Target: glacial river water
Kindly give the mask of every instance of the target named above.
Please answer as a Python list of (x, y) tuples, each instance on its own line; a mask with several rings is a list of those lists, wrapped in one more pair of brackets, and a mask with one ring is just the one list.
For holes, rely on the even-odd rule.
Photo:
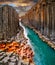
[(33, 48), (35, 53), (34, 57), (34, 61), (36, 64), (37, 65), (55, 65), (55, 51), (44, 42), (39, 38), (38, 34), (37, 34), (32, 30), (29, 28), (24, 28), (28, 31), (27, 34), (28, 38), (29, 36), (30, 42)]
[(55, 65), (55, 51), (49, 46), (39, 38), (38, 34), (37, 34), (31, 29), (27, 27), (24, 27), (22, 24), (22, 28), (23, 26), (25, 36), (28, 38), (29, 42), (28, 42), (32, 47), (34, 51), (34, 61), (36, 65)]

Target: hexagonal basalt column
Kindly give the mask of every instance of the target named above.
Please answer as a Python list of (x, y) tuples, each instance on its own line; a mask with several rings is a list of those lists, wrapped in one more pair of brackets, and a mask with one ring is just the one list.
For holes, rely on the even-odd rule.
[(19, 29), (18, 25), (19, 19), (18, 14), (14, 8), (10, 6), (6, 5), (2, 6), (0, 6), (0, 41), (5, 40), (11, 39), (12, 37), (16, 35), (18, 29)]

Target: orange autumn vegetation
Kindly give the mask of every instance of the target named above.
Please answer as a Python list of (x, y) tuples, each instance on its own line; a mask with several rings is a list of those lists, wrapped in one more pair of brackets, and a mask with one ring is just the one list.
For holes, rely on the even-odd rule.
[(0, 50), (2, 50), (6, 52), (13, 52), (17, 53), (21, 58), (22, 56), (22, 59), (28, 59), (29, 62), (34, 62), (32, 61), (33, 55), (34, 55), (32, 50), (28, 44), (22, 43), (21, 44), (17, 42), (13, 41), (12, 43), (1, 43), (0, 46)]

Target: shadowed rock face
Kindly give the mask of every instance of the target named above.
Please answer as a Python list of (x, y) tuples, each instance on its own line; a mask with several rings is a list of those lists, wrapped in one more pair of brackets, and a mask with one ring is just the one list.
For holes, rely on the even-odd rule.
[(19, 20), (18, 14), (13, 7), (6, 5), (4, 6), (0, 6), (0, 41), (3, 40), (7, 40), (16, 35), (17, 31), (19, 29), (18, 25), (19, 27), (18, 22), (19, 21), (18, 18)]

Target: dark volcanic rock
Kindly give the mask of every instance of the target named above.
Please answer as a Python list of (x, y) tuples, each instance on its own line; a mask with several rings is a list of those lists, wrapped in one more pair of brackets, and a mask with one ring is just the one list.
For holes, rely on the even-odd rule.
[[(14, 37), (17, 34), (17, 30), (19, 30), (20, 28), (18, 23), (19, 22), (19, 17), (18, 14), (15, 9), (13, 7), (9, 6), (8, 5), (0, 6), (0, 42), (2, 40), (6, 42), (5, 40), (10, 40), (12, 38), (13, 41)], [(12, 37), (13, 37), (13, 38)]]
[[(19, 59), (18, 55), (12, 52), (11, 53), (6, 53), (2, 51), (0, 52), (0, 54), (2, 54), (3, 53), (3, 55), (0, 55), (0, 65), (29, 65), (29, 63), (22, 62), (22, 60)], [(6, 56), (5, 55), (6, 55)], [(11, 55), (11, 56), (10, 55)], [(2, 57), (3, 57), (3, 58)], [(2, 58), (2, 59), (1, 59)]]

